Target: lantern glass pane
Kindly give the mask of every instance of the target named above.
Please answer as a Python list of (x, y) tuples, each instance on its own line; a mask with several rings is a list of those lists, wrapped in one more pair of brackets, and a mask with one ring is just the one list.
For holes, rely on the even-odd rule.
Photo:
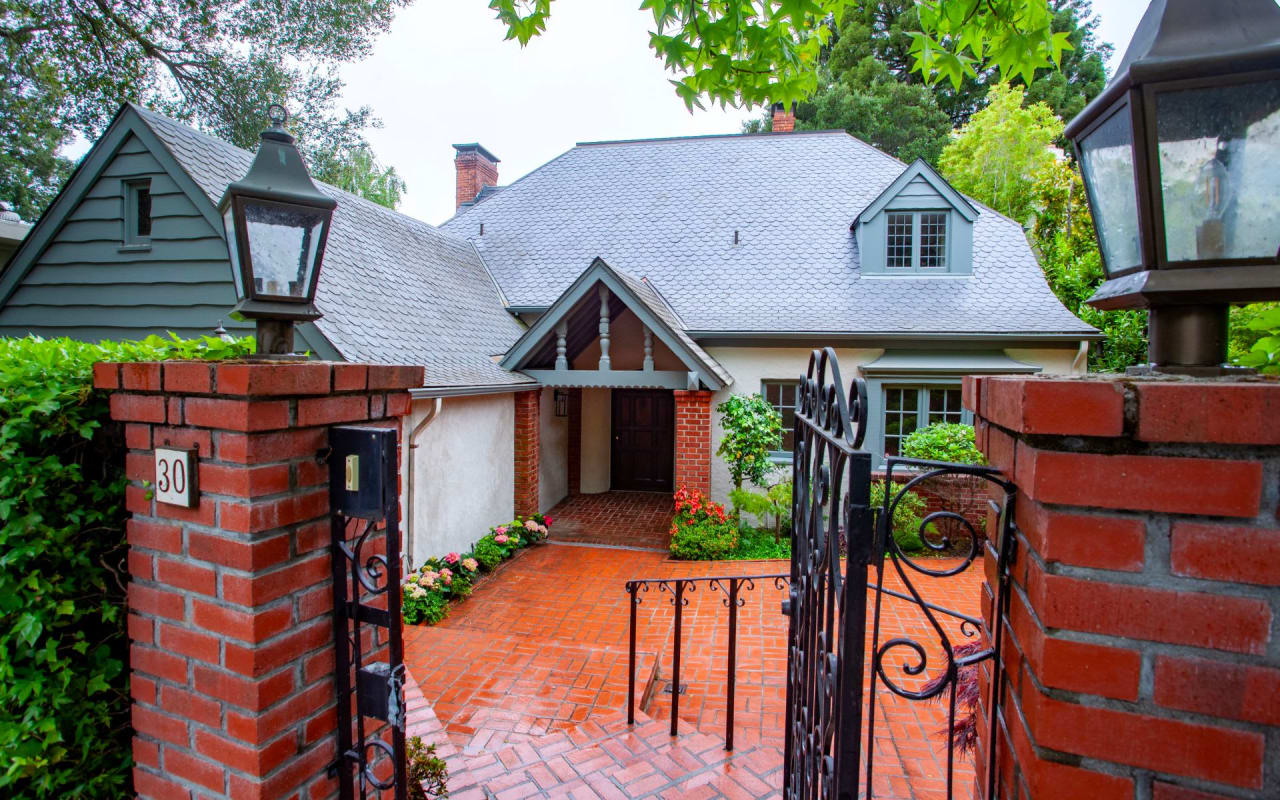
[(1095, 219), (1107, 272), (1117, 272), (1141, 265), (1141, 250), (1134, 165), (1132, 120), (1128, 106), (1124, 106), (1080, 141), (1081, 160), (1084, 179), (1089, 186)]
[(1275, 259), (1280, 242), (1280, 199), (1275, 188), (1280, 185), (1280, 80), (1156, 93), (1157, 134), (1167, 256), (1169, 262), (1264, 258)]
[(319, 209), (246, 199), (244, 206), (247, 236), (251, 257), (255, 293), (260, 296), (305, 300), (326, 214)]
[(223, 215), (225, 237), (227, 243), (229, 259), (232, 271), (237, 300), (245, 298), (241, 266), (239, 256), (239, 248), (234, 220), (234, 204), (229, 204)]

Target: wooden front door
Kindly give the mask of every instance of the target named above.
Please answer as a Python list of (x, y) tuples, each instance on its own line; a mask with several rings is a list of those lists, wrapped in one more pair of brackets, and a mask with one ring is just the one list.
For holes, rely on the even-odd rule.
[(659, 491), (672, 492), (674, 462), (674, 396), (671, 391), (657, 390), (616, 390), (612, 391), (612, 437), (611, 460), (612, 488), (620, 490)]

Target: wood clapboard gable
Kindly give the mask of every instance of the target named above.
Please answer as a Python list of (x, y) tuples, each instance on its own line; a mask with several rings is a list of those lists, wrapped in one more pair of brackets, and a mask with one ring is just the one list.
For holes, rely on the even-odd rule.
[[(235, 298), (224, 235), (214, 206), (135, 111), (127, 105), (82, 161), (57, 198), (33, 228), (0, 276), (0, 336), (68, 337), (85, 341), (141, 339), (151, 334), (190, 337), (210, 334), (220, 322), (236, 336), (252, 333), (252, 324), (229, 319)], [(149, 246), (125, 246), (125, 181), (149, 179), (152, 204), (152, 225)], [(342, 358), (310, 324), (299, 329), (301, 345), (325, 358)]]
[[(146, 144), (129, 132), (55, 232), (0, 309), (0, 336), (68, 336), (79, 339), (136, 339), (169, 331), (185, 336), (208, 334), (221, 319), (229, 328), (245, 327), (226, 318), (235, 300), (224, 239)], [(124, 246), (124, 181), (149, 178), (152, 200), (152, 230), (149, 248)]]

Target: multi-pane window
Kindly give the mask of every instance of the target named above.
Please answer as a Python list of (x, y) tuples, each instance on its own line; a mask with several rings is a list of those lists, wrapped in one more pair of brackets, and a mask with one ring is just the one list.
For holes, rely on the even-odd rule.
[(929, 425), (942, 422), (953, 423), (963, 422), (964, 410), (962, 406), (962, 393), (960, 389), (938, 388), (930, 388), (926, 390), (929, 404), (927, 421)]
[(913, 241), (914, 215), (910, 213), (888, 213), (887, 218), (887, 266), (891, 268), (911, 268), (913, 264)]
[(945, 212), (888, 212), (886, 216), (886, 268), (901, 270), (941, 270), (948, 268), (948, 224), (949, 214)]
[(919, 389), (895, 387), (885, 389), (885, 401), (884, 446), (886, 455), (895, 456), (900, 454), (901, 441), (919, 426)]
[(940, 386), (891, 386), (884, 389), (884, 451), (887, 456), (900, 456), (902, 440), (918, 428), (941, 422), (965, 422), (965, 413), (962, 407), (961, 391), (960, 387)]
[(924, 268), (943, 268), (947, 267), (946, 258), (947, 213), (921, 213), (920, 218), (920, 252), (919, 267)]
[(764, 399), (782, 416), (782, 431), (780, 444), (776, 451), (789, 455), (794, 449), (794, 428), (798, 385), (798, 381), (764, 381), (762, 385)]

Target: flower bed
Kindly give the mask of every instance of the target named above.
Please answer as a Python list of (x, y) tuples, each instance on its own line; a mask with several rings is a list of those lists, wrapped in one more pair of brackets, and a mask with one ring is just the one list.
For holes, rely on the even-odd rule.
[(402, 614), (405, 623), (434, 625), (446, 617), (452, 604), (468, 597), (476, 584), (484, 575), (491, 572), (503, 561), (514, 556), (519, 550), (545, 541), (553, 520), (548, 516), (536, 514), (528, 518), (518, 517), (511, 522), (495, 526), (474, 545), (471, 552), (463, 554), (452, 552), (440, 557), (431, 558), (407, 576), (402, 586)]
[(675, 558), (693, 560), (715, 560), (728, 558), (738, 545), (736, 523), (728, 517), (722, 505), (709, 500), (702, 492), (683, 487), (674, 494), (674, 507), (675, 513), (670, 530), (671, 536), (670, 551)]

